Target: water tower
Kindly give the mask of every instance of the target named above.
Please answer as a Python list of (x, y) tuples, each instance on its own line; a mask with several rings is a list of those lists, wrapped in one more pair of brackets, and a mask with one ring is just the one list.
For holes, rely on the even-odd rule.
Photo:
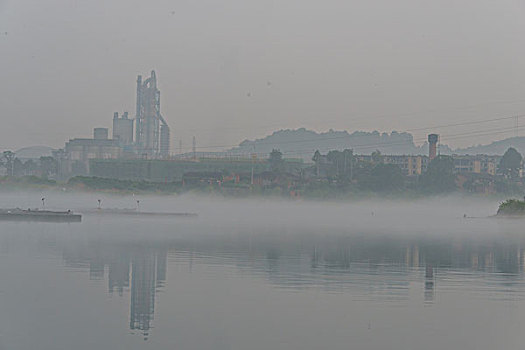
[(432, 160), (436, 157), (437, 153), (437, 144), (439, 141), (439, 135), (437, 134), (430, 134), (428, 135), (429, 151), (429, 159)]

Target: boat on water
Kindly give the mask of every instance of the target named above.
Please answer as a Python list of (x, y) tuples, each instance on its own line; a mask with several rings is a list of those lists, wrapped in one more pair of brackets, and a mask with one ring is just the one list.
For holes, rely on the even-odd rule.
[(28, 221), (51, 222), (80, 222), (82, 216), (71, 211), (56, 211), (33, 209), (26, 209), (15, 208), (11, 209), (0, 209), (0, 220), (17, 221)]

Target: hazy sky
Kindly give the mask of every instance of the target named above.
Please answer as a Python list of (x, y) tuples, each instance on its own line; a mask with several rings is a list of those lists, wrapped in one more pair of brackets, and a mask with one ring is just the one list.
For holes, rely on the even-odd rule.
[[(136, 75), (156, 69), (161, 91), (162, 111), (172, 130), (174, 149), (181, 137), (186, 149), (191, 147), (191, 136), (196, 135), (198, 146), (233, 145), (247, 138), (262, 137), (276, 129), (305, 127), (319, 131), (330, 129), (400, 131), (454, 123), (525, 114), (525, 3), (520, 0), (396, 0), (353, 1), (349, 0), (221, 0), (0, 0), (0, 148), (15, 148), (41, 144), (61, 148), (70, 137), (90, 137), (93, 127), (111, 127), (113, 111), (128, 111), (134, 116)], [(487, 142), (514, 135), (514, 119), (490, 123), (437, 129), (445, 143), (456, 146)], [(430, 130), (413, 131), (418, 141)], [(525, 136), (525, 117), (520, 119), (521, 134)], [(469, 132), (473, 135), (454, 136)]]

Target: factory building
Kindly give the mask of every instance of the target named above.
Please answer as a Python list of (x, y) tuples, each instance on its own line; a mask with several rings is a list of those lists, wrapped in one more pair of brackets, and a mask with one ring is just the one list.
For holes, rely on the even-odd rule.
[(116, 140), (108, 139), (108, 128), (94, 128), (93, 139), (81, 138), (70, 139), (65, 145), (63, 152), (57, 152), (60, 170), (62, 177), (69, 175), (86, 175), (90, 173), (89, 161), (92, 159), (118, 159), (121, 155), (122, 149)]
[[(470, 155), (454, 155), (452, 156), (454, 163), (454, 170), (456, 174), (463, 174), (467, 173), (480, 174), (485, 174), (494, 176), (496, 175), (497, 165), (501, 157), (497, 156), (479, 155), (474, 156)], [(439, 141), (439, 134), (429, 134), (428, 137), (429, 151), (429, 155), (428, 159), (431, 161), (437, 156), (437, 145)]]
[[(137, 78), (136, 113), (135, 122), (135, 129), (136, 134), (135, 139), (136, 149), (140, 156), (145, 156), (149, 158), (155, 158), (161, 155), (169, 155), (169, 127), (160, 112), (160, 91), (158, 91), (155, 71), (152, 71), (150, 77), (143, 81), (141, 74)], [(161, 124), (163, 129), (161, 134)]]
[(115, 112), (113, 119), (113, 139), (118, 141), (121, 146), (125, 146), (133, 144), (133, 120), (128, 118), (128, 112), (124, 112), (120, 118), (118, 112)]
[(108, 129), (106, 128), (95, 128), (93, 133), (95, 141), (96, 140), (107, 140), (108, 138)]
[(415, 176), (423, 174), (426, 170), (429, 162), (429, 158), (424, 156), (415, 156), (393, 155), (387, 155), (382, 157), (385, 164), (393, 164), (399, 166), (405, 176)]
[(127, 159), (137, 158), (144, 159), (170, 158), (170, 128), (160, 112), (160, 92), (157, 86), (156, 73), (152, 71), (151, 76), (143, 81), (141, 75), (137, 79), (136, 119), (129, 118), (128, 112), (124, 112), (120, 118), (118, 112), (113, 113), (113, 120), (112, 139), (109, 139), (109, 133), (108, 128), (94, 128), (93, 139), (81, 138), (70, 139), (65, 145), (64, 149), (55, 152), (55, 156), (59, 162), (60, 171), (60, 178), (66, 179), (71, 176), (90, 174), (90, 160), (98, 159), (102, 160), (115, 159), (123, 157)]
[(455, 172), (459, 174), (466, 173), (485, 174), (492, 175), (492, 176), (496, 175), (497, 167), (502, 156), (475, 155), (477, 156), (465, 155), (453, 155)]
[[(402, 171), (405, 176), (415, 176), (423, 174), (427, 169), (429, 161), (429, 157), (418, 155), (384, 155), (380, 158), (382, 163), (386, 164), (390, 164), (397, 165)], [(363, 162), (368, 162), (372, 163), (374, 161), (372, 155), (355, 155), (355, 160)]]

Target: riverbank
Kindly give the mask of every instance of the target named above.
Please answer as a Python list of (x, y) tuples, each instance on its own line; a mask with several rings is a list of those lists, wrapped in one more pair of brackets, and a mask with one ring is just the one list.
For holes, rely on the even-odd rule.
[(74, 177), (67, 182), (63, 182), (31, 176), (24, 177), (0, 177), (0, 192), (16, 192), (22, 190), (30, 190), (52, 192), (67, 192), (96, 193), (118, 195), (162, 195), (167, 196), (187, 194), (206, 195), (229, 198), (273, 198), (295, 200), (319, 200), (340, 201), (373, 199), (388, 200), (414, 200), (446, 196), (451, 194), (469, 198), (486, 198), (498, 201), (508, 198), (511, 194), (480, 194), (461, 191), (456, 191), (430, 195), (414, 189), (405, 189), (401, 191), (394, 191), (388, 192), (382, 191), (362, 190), (355, 186), (338, 186), (334, 184), (319, 182), (311, 183), (300, 187), (257, 184), (252, 186), (244, 183), (202, 183), (164, 182), (154, 182), (103, 178), (82, 176)]

